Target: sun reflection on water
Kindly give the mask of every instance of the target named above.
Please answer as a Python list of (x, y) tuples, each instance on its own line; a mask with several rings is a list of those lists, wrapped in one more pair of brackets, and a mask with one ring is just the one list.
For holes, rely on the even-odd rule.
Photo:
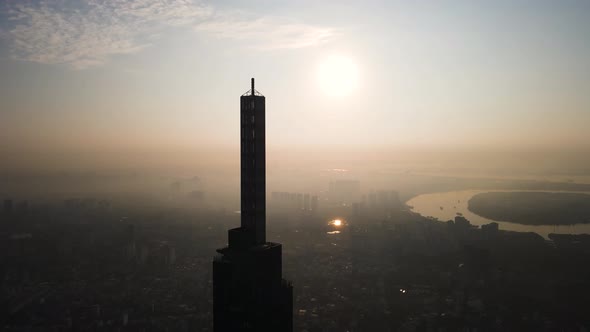
[(329, 229), (326, 233), (330, 235), (340, 234), (342, 229), (344, 228), (346, 224), (344, 220), (343, 219), (335, 218), (337, 219), (333, 219), (328, 222)]

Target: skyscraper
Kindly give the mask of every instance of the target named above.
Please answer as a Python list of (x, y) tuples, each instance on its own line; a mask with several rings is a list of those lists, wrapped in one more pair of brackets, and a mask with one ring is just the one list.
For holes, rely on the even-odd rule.
[(214, 331), (292, 331), (292, 285), (282, 278), (282, 244), (266, 242), (265, 159), (265, 97), (255, 90), (253, 78), (251, 79), (251, 89), (240, 97), (241, 137), (241, 227), (228, 230), (228, 246), (217, 250), (219, 254), (213, 261), (213, 283)]

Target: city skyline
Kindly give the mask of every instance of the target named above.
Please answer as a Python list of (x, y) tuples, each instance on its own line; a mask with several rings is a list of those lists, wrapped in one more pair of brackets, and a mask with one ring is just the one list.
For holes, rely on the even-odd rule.
[(590, 13), (590, 1), (354, 0), (0, 0), (0, 308), (2, 331), (234, 332), (421, 331), (589, 331), (590, 287)]

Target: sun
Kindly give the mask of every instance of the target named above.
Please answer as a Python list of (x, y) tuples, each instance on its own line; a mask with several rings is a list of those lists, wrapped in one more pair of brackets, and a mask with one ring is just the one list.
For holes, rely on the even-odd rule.
[(356, 89), (358, 82), (358, 67), (352, 58), (344, 55), (330, 55), (325, 58), (319, 63), (317, 75), (319, 87), (326, 95), (333, 97), (340, 97), (348, 95)]

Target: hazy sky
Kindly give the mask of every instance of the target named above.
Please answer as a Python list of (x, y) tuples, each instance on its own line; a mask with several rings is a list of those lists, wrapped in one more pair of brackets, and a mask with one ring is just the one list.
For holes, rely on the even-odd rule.
[(1, 160), (18, 151), (145, 149), (182, 149), (209, 146), (238, 147), (239, 138), (239, 96), (249, 89), (249, 77), (257, 78), (257, 89), (267, 97), (267, 139), (270, 146), (279, 149), (295, 146), (362, 147), (467, 146), (589, 146), (590, 132), (590, 1), (280, 1), (114, 0), (50, 1), (0, 0), (0, 136)]

